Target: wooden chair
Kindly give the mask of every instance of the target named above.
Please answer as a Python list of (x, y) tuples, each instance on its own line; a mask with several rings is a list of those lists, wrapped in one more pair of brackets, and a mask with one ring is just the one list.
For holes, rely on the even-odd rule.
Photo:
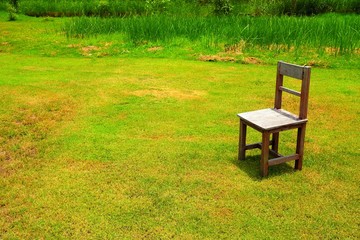
[[(302, 165), (304, 150), (304, 144), (305, 132), (307, 120), (308, 102), (311, 67), (305, 66), (299, 66), (279, 61), (277, 68), (275, 99), (274, 108), (270, 108), (238, 114), (240, 121), (239, 148), (238, 157), (239, 160), (244, 160), (246, 150), (257, 148), (261, 149), (260, 171), (262, 176), (268, 176), (268, 167), (293, 160), (295, 160), (295, 169), (300, 170), (302, 169)], [(285, 156), (278, 153), (279, 138), (279, 133), (284, 130), (297, 129), (297, 136), (296, 153), (291, 155)], [(294, 95), (300, 97), (300, 107), (298, 116), (282, 109), (282, 92), (286, 92)], [(246, 145), (246, 137), (247, 125), (262, 133), (262, 142)], [(301, 92), (290, 89), (283, 86), (283, 77), (286, 76), (301, 80)], [(269, 160), (269, 153), (275, 156), (275, 158)], [(272, 133), (272, 140), (270, 140), (270, 136)], [(271, 149), (268, 148), (271, 144)]]

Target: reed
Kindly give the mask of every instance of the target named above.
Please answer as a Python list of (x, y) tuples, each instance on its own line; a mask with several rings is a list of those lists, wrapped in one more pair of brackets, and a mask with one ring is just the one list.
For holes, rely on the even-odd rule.
[(86, 1), (74, 0), (31, 0), (27, 1), (22, 1), (20, 6), (23, 13), (27, 15), (34, 16), (52, 16), (56, 17), (67, 16), (119, 16), (138, 15), (145, 14), (146, 11), (144, 1), (135, 0), (131, 1), (127, 0), (123, 1), (117, 0), (112, 1), (102, 0), (90, 0)]
[[(291, 0), (203, 0), (121, 0), (25, 0), (19, 0), (19, 10), (26, 15), (37, 16), (95, 16), (121, 16), (138, 15), (161, 14), (203, 16), (222, 13), (236, 15), (313, 15), (330, 12), (349, 13), (360, 13), (360, 0), (299, 0), (295, 1)], [(0, 0), (0, 9), (5, 10), (5, 4), (9, 0)]]
[(331, 51), (337, 53), (351, 53), (360, 49), (360, 17), (355, 15), (342, 15), (331, 14), (317, 17), (251, 17), (247, 16), (209, 17), (187, 17), (167, 16), (163, 15), (157, 16), (122, 18), (98, 18), (81, 17), (71, 19), (64, 24), (63, 29), (68, 37), (88, 37), (118, 33), (123, 34), (127, 40), (135, 44), (140, 44), (144, 42), (162, 42), (166, 44), (178, 38), (183, 38), (193, 41), (199, 41), (205, 38), (208, 46), (227, 46), (241, 42), (244, 42), (248, 48), (255, 47), (262, 47), (266, 48), (273, 47), (280, 49), (289, 49), (294, 48), (299, 49), (308, 48), (317, 49), (321, 51)]

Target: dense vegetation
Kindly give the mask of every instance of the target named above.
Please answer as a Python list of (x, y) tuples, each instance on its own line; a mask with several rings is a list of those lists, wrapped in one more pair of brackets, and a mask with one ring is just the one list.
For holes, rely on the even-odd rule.
[[(308, 15), (313, 15), (330, 12), (345, 13), (360, 13), (360, 1), (356, 0), (110, 0), (32, 0), (11, 0), (10, 2), (21, 12), (27, 15), (34, 16), (80, 16), (84, 15), (89, 16), (116, 16), (145, 15), (161, 13), (165, 13), (173, 15), (191, 15), (195, 16), (214, 15), (230, 15)], [(9, 0), (0, 0), (0, 8), (5, 9)]]
[(224, 51), (232, 49), (234, 50), (243, 51), (256, 46), (261, 46), (267, 49), (271, 48), (277, 51), (301, 51), (305, 49), (316, 49), (317, 53), (321, 53), (330, 52), (336, 54), (353, 53), (357, 52), (360, 47), (360, 18), (356, 16), (349, 16), (328, 15), (315, 18), (304, 17), (300, 18), (294, 17), (249, 17), (245, 16), (241, 17), (230, 16), (226, 17), (183, 17), (159, 16), (123, 18), (91, 18), (83, 17), (73, 19), (65, 23), (64, 30), (68, 36), (75, 36), (80, 37), (104, 34), (120, 33), (125, 35), (128, 41), (138, 44), (148, 41), (153, 42), (157, 42), (163, 45), (167, 45), (179, 39), (185, 39), (194, 42), (202, 42), (205, 47), (222, 47)]

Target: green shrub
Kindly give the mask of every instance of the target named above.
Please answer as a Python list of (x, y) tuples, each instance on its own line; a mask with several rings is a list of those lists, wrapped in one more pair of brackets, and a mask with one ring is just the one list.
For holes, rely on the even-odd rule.
[(10, 3), (17, 11), (19, 6), (19, 1), (17, 0), (10, 0)]
[(102, 17), (106, 17), (111, 15), (110, 7), (109, 2), (108, 0), (100, 0), (97, 7), (97, 15), (101, 16)]
[(146, 0), (146, 9), (149, 14), (155, 14), (162, 13), (166, 12), (171, 2), (171, 0)]
[(360, 14), (360, 1), (358, 0), (353, 0), (350, 4), (351, 11), (349, 12), (353, 12), (359, 14)]
[(214, 3), (214, 8), (215, 6), (214, 13), (217, 15), (226, 15), (230, 14), (233, 8), (232, 3), (231, 5), (230, 0), (215, 0)]
[(294, 14), (292, 15), (307, 15), (307, 16), (320, 14), (333, 11), (333, 9), (331, 5), (331, 2), (324, 0), (297, 0), (295, 5)]
[(270, 14), (275, 15), (289, 15), (308, 16), (320, 14), (333, 11), (333, 5), (331, 1), (327, 0), (284, 0), (278, 1), (280, 0), (276, 1), (275, 1), (268, 6), (269, 12)]
[(17, 18), (17, 10), (13, 5), (9, 3), (8, 5), (7, 3), (7, 11), (9, 15), (8, 16), (8, 20), (11, 21), (15, 21)]

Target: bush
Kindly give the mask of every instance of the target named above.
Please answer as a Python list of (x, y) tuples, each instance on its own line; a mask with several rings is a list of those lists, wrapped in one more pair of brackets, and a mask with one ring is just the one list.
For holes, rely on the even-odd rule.
[(214, 2), (215, 10), (214, 8), (214, 13), (217, 15), (226, 15), (230, 14), (233, 8), (233, 7), (230, 2), (230, 0), (215, 0)]
[(293, 15), (307, 15), (307, 16), (311, 15), (315, 15), (333, 11), (333, 9), (331, 5), (331, 2), (323, 0), (297, 0), (295, 6), (295, 14)]
[(98, 3), (97, 10), (96, 8), (97, 15), (101, 16), (102, 17), (107, 17), (111, 15), (111, 13), (109, 3), (107, 0), (102, 0)]
[(350, 4), (351, 12), (353, 12), (359, 14), (360, 14), (360, 1), (356, 0), (353, 0)]
[(17, 11), (15, 7), (11, 4), (9, 4), (11, 3), (7, 4), (7, 11), (9, 15), (8, 16), (8, 20), (11, 21), (15, 21), (17, 18)]
[(19, 4), (18, 0), (10, 0), (10, 4), (16, 9), (14, 10), (18, 10)]
[(302, 16), (307, 15), (305, 16), (315, 15), (319, 14), (333, 11), (333, 8), (331, 2), (326, 0), (286, 0), (282, 1), (277, 1), (270, 7), (272, 15), (298, 15)]
[(168, 10), (169, 4), (172, 2), (169, 0), (146, 0), (146, 9), (149, 14), (154, 14), (166, 12), (167, 8)]

